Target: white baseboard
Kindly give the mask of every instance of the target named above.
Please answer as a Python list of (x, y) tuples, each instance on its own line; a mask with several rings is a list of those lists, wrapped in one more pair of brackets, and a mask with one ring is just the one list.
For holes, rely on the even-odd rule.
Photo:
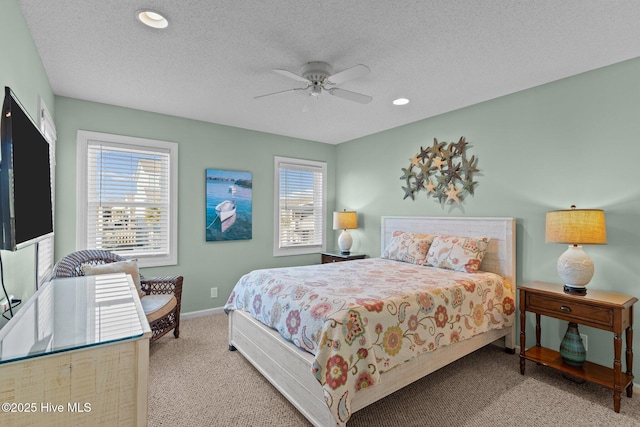
[(180, 314), (180, 318), (185, 320), (190, 319), (222, 313), (224, 312), (224, 308), (222, 307), (215, 307), (217, 308), (212, 308), (198, 311), (183, 313), (182, 311)]

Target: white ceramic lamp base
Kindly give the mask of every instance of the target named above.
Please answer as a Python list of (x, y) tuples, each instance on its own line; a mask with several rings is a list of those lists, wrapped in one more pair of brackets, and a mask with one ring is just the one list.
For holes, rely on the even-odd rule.
[(345, 254), (349, 254), (352, 246), (353, 240), (347, 230), (343, 230), (339, 237), (338, 241), (338, 245), (341, 251), (341, 253)]
[(569, 245), (568, 249), (560, 257), (557, 262), (557, 271), (565, 285), (565, 290), (575, 292), (586, 293), (586, 286), (590, 281), (594, 273), (594, 265), (592, 261), (580, 245)]

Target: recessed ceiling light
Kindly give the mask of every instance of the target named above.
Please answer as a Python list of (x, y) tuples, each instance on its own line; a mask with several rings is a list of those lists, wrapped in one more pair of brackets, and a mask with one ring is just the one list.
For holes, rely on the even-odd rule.
[(150, 10), (138, 10), (136, 13), (136, 18), (141, 22), (149, 27), (162, 29), (168, 27), (168, 21), (163, 15), (156, 11)]
[(393, 101), (393, 104), (398, 106), (403, 105), (405, 105), (409, 103), (410, 102), (409, 99), (405, 98), (398, 98)]

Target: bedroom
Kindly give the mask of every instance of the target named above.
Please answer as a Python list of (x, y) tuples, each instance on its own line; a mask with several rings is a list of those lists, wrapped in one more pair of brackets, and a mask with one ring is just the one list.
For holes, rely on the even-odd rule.
[[(240, 275), (255, 268), (319, 263), (319, 255), (272, 257), (272, 159), (275, 154), (328, 162), (329, 212), (346, 208), (357, 210), (361, 216), (360, 228), (352, 231), (356, 251), (378, 256), (381, 215), (506, 216), (517, 218), (518, 284), (534, 280), (558, 281), (554, 266), (563, 246), (544, 243), (544, 215), (549, 210), (566, 208), (573, 203), (580, 207), (605, 209), (607, 217), (608, 245), (586, 248), (597, 267), (591, 286), (637, 296), (638, 226), (639, 208), (635, 156), (640, 156), (640, 147), (634, 142), (640, 132), (637, 114), (640, 109), (640, 59), (632, 59), (337, 145), (327, 144), (118, 107), (54, 95), (16, 1), (3, 2), (0, 35), (18, 42), (2, 48), (1, 82), (16, 91), (33, 115), (37, 95), (42, 95), (55, 118), (58, 134), (57, 155), (56, 260), (75, 249), (75, 152), (76, 130), (83, 129), (180, 142), (179, 265), (146, 270), (145, 275), (181, 274), (185, 275), (184, 314), (220, 308)], [(399, 176), (419, 147), (430, 145), (434, 137), (448, 141), (464, 136), (471, 142), (482, 172), (476, 194), (460, 207), (441, 206), (420, 194), (415, 201), (404, 200)], [(252, 171), (257, 187), (254, 193), (254, 233), (252, 241), (205, 243), (203, 235), (204, 169), (221, 168)], [(3, 254), (6, 282), (31, 283), (32, 253)], [(602, 364), (611, 359), (610, 335), (594, 329), (581, 328), (589, 337), (589, 357)], [(564, 333), (564, 323), (548, 321), (550, 346), (557, 346)], [(336, 246), (337, 234), (328, 224), (328, 248)], [(210, 287), (218, 287), (218, 299), (210, 299)], [(31, 290), (25, 285), (23, 299)]]

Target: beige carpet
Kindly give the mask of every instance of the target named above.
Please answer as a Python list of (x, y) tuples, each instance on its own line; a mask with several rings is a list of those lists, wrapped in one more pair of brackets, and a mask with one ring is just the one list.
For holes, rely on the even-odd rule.
[[(527, 361), (525, 377), (519, 374), (519, 356), (506, 354), (498, 348), (489, 346), (470, 355), (354, 414), (348, 423), (349, 427), (388, 426), (508, 427), (519, 426), (640, 426), (640, 397), (636, 394), (630, 399), (623, 394), (620, 414), (614, 413), (612, 391), (591, 383), (575, 384), (555, 371)], [(226, 314), (183, 320), (180, 339), (174, 339), (172, 335), (165, 336), (150, 347), (149, 427), (170, 426), (309, 426), (307, 420), (238, 353), (228, 351)]]

